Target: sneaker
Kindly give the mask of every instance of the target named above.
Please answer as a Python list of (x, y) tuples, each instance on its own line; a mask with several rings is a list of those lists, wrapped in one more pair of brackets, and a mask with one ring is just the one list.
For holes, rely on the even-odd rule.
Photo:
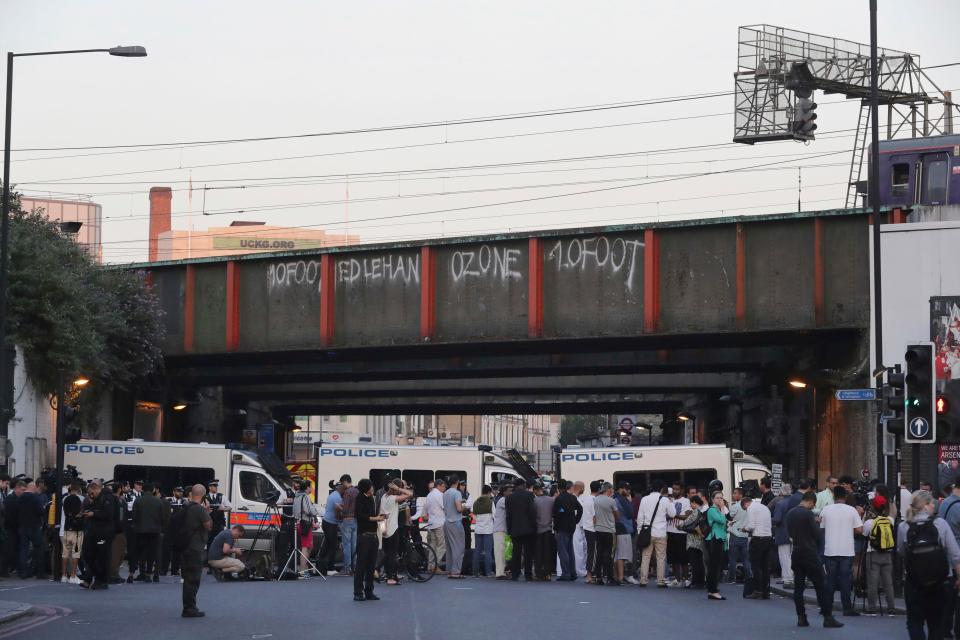
[(184, 610), (181, 614), (183, 618), (197, 618), (204, 617), (205, 613), (201, 611), (195, 609), (191, 610)]
[(80, 579), (76, 576), (74, 576), (68, 580), (72, 584), (78, 585), (82, 583), (81, 582)]
[(682, 586), (682, 584), (678, 579), (674, 578), (673, 580), (668, 583), (669, 587), (674, 588), (678, 588)]
[(688, 579), (683, 582), (683, 588), (688, 589), (691, 587), (692, 583), (693, 582), (689, 579)]
[(847, 610), (843, 611), (842, 615), (845, 617), (859, 617), (860, 613), (855, 610), (851, 609), (852, 610)]
[(879, 611), (877, 610), (873, 610), (867, 609), (869, 610), (864, 611), (864, 615), (870, 617), (875, 617), (879, 616)]
[(625, 581), (633, 585), (637, 585), (640, 583), (639, 582), (636, 578), (632, 576), (628, 576)]
[(794, 586), (792, 581), (783, 581), (782, 584), (783, 588), (793, 588), (793, 586)]
[(65, 575), (61, 577), (60, 582), (63, 584), (70, 584), (72, 580)]

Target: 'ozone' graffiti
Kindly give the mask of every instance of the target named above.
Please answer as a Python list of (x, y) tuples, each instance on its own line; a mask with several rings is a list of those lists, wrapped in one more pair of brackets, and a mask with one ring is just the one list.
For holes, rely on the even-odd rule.
[(270, 290), (277, 288), (289, 288), (294, 285), (307, 286), (316, 285), (318, 292), (320, 287), (320, 262), (316, 260), (302, 260), (293, 262), (269, 264), (267, 270), (268, 286)]
[(601, 270), (612, 274), (624, 274), (626, 290), (633, 292), (639, 250), (644, 246), (641, 240), (624, 240), (621, 236), (611, 240), (606, 235), (582, 239), (558, 240), (547, 254), (547, 262), (555, 262), (557, 271), (570, 270), (586, 271), (588, 269)]
[(366, 284), (382, 281), (390, 283), (401, 282), (406, 285), (412, 283), (420, 284), (420, 254), (410, 256), (385, 254), (377, 257), (351, 258), (339, 261), (336, 266), (337, 282), (351, 284), (361, 281)]
[(522, 273), (513, 269), (521, 255), (521, 250), (487, 245), (482, 245), (478, 250), (458, 250), (450, 257), (450, 270), (455, 283), (470, 277), (478, 278), (483, 277), (488, 277), (506, 282), (511, 279), (522, 279)]

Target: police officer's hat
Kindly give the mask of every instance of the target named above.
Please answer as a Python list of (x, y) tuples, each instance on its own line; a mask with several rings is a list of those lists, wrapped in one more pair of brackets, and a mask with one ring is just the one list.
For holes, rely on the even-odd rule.
[(183, 487), (179, 486), (175, 486), (173, 489), (173, 492), (183, 492)]
[(208, 483), (208, 488), (211, 487), (218, 487), (219, 485), (219, 480), (215, 479)]
[(141, 485), (141, 487), (144, 483), (144, 481), (139, 479), (138, 479), (133, 482), (134, 485)]

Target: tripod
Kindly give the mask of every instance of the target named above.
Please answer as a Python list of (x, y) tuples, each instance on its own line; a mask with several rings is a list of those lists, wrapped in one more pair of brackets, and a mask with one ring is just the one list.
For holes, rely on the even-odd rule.
[(278, 574), (277, 581), (281, 580), (289, 568), (293, 565), (293, 569), (299, 576), (299, 563), (297, 560), (298, 556), (303, 558), (315, 573), (321, 577), (325, 581), (327, 580), (326, 576), (317, 568), (308, 555), (304, 553), (300, 546), (300, 523), (295, 521), (294, 528), (293, 547), (282, 569)]
[[(260, 539), (265, 533), (270, 536), (270, 543), (271, 547), (275, 547), (279, 531), (276, 522), (282, 522), (282, 515), (276, 502), (268, 504), (264, 517), (260, 522), (251, 543), (247, 568), (250, 575), (257, 575), (254, 559), (257, 548), (257, 544)], [(269, 575), (272, 569), (271, 558), (271, 553), (269, 549), (265, 555), (265, 561), (266, 565), (263, 575), (265, 576)]]

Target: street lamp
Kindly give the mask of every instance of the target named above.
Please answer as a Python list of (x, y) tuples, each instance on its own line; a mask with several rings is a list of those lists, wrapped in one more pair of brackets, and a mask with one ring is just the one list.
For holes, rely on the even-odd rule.
[(803, 389), (807, 388), (808, 384), (804, 381), (800, 379), (792, 379), (787, 382), (792, 387), (798, 389)]
[(90, 383), (90, 379), (82, 376), (73, 381), (73, 385), (76, 387), (82, 388)]
[(21, 53), (7, 52), (7, 59), (5, 129), (3, 162), (2, 193), (0, 205), (0, 436), (5, 438), (8, 434), (8, 424), (13, 408), (7, 406), (7, 391), (11, 382), (10, 360), (7, 348), (7, 301), (9, 258), (10, 161), (11, 147), (12, 92), (13, 84), (13, 63), (15, 57), (24, 57), (89, 53), (107, 53), (112, 56), (125, 57), (144, 57), (148, 54), (143, 46), (118, 46), (113, 48), (52, 51)]
[[(56, 397), (56, 429), (55, 434), (56, 456), (56, 476), (54, 485), (55, 517), (55, 523), (60, 525), (62, 490), (62, 481), (64, 470), (64, 455), (66, 435), (65, 434), (67, 409), (66, 405), (65, 380), (64, 372), (60, 371), (59, 376), (59, 382)], [(72, 385), (78, 392), (90, 383), (90, 379), (84, 376), (78, 376), (73, 381)]]
[[(809, 385), (805, 380), (795, 377), (787, 380), (789, 386), (799, 391), (810, 389), (810, 402), (812, 407), (809, 415), (813, 433), (813, 464), (814, 468), (813, 473), (814, 479), (819, 483), (819, 438), (817, 400), (817, 389), (816, 385)], [(805, 462), (806, 460), (806, 451), (801, 451)]]

